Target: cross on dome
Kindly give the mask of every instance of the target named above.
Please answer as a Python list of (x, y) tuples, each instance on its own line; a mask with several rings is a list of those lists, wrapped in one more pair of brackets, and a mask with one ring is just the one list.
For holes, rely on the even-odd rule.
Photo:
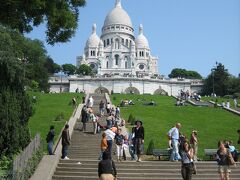
[(139, 26), (139, 35), (143, 34), (143, 25), (141, 23)]
[(115, 5), (115, 7), (117, 7), (121, 8), (122, 7), (121, 4), (121, 0), (116, 0)]
[(96, 24), (95, 22), (92, 26), (92, 34), (96, 34)]

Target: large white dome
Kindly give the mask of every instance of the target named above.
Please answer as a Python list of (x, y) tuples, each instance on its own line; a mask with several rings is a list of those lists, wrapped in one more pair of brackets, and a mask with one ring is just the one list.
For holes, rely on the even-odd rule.
[(135, 39), (136, 47), (139, 48), (144, 48), (149, 49), (149, 44), (147, 39), (143, 34), (143, 27), (144, 26), (140, 25), (139, 30), (139, 34), (137, 38)]
[(97, 36), (96, 31), (96, 24), (93, 24), (92, 31), (92, 33), (88, 39), (86, 43), (86, 46), (91, 47), (98, 47), (100, 42), (100, 38)]
[(121, 3), (121, 1), (120, 0), (116, 0), (116, 4), (114, 9), (108, 13), (108, 14), (105, 19), (104, 23), (104, 27), (112, 25), (119, 24), (126, 25), (132, 28), (132, 23), (130, 18), (126, 11), (122, 8)]

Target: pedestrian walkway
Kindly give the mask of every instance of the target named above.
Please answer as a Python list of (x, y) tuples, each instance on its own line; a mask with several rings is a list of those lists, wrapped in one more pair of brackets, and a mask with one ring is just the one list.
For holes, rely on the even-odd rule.
[[(92, 123), (87, 123), (87, 132), (84, 133), (78, 129), (81, 127), (81, 122), (78, 121), (75, 126), (71, 141), (71, 145), (69, 149), (69, 156), (70, 160), (60, 160), (58, 164), (55, 172), (52, 178), (54, 180), (97, 180), (98, 176), (97, 172), (98, 170), (98, 158), (100, 151), (101, 132), (100, 134), (93, 135), (93, 130)], [(120, 180), (178, 180), (182, 179), (180, 171), (181, 164), (179, 162), (159, 161), (159, 160), (138, 162), (129, 160), (120, 162), (116, 162), (116, 158), (113, 154), (113, 158), (115, 161), (118, 174), (117, 179)], [(217, 172), (217, 166), (216, 162), (198, 162), (197, 164), (198, 174), (192, 178), (195, 180), (219, 180), (219, 176)], [(94, 112), (98, 112), (98, 106), (100, 101), (102, 100), (106, 101), (106, 97), (102, 94), (101, 95), (91, 94), (95, 100), (93, 108)], [(236, 168), (232, 169), (231, 180), (240, 180), (240, 164)], [(100, 123), (106, 123), (104, 118), (100, 119)], [(126, 132), (126, 128), (122, 128)]]

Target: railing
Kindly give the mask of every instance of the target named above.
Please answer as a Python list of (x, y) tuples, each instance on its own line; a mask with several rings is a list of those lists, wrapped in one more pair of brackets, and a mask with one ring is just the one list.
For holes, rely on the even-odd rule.
[(28, 164), (28, 160), (32, 158), (33, 154), (39, 149), (41, 145), (41, 141), (40, 134), (37, 134), (35, 137), (24, 150), (24, 151), (15, 158), (13, 162), (13, 179), (19, 179), (19, 173), (23, 172), (26, 168)]

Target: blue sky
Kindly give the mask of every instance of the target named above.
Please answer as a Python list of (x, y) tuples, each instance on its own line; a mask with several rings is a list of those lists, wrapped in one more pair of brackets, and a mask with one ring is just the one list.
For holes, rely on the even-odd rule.
[[(230, 73), (236, 76), (240, 73), (240, 0), (122, 0), (122, 6), (128, 13), (132, 21), (135, 31), (137, 36), (139, 24), (143, 24), (144, 28), (144, 34), (148, 39), (153, 56), (159, 56), (159, 73), (167, 76), (173, 68), (184, 68), (190, 70), (195, 70), (205, 77), (209, 74), (216, 61), (223, 63)], [(76, 56), (82, 55), (85, 44), (91, 33), (91, 28), (93, 23), (97, 23), (97, 32), (99, 36), (107, 13), (114, 7), (115, 0), (87, 0), (87, 5), (80, 10), (79, 26), (75, 36), (67, 43), (56, 44), (55, 46), (50, 46), (45, 43), (48, 54), (59, 64), (70, 63), (75, 64)], [(25, 36), (35, 39), (36, 38), (45, 41), (45, 25), (41, 25)]]

